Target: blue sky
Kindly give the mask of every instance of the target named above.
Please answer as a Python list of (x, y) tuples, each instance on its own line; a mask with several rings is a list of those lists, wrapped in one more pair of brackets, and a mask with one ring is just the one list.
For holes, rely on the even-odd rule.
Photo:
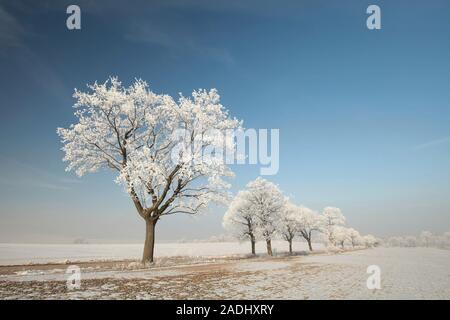
[[(197, 88), (217, 88), (232, 115), (242, 119), (247, 128), (280, 128), (280, 171), (271, 177), (294, 202), (319, 210), (328, 205), (341, 207), (350, 225), (364, 232), (382, 236), (416, 233), (424, 229), (441, 232), (450, 228), (450, 5), (447, 1), (197, 1), (0, 1), (0, 99), (1, 103), (0, 150), (0, 242), (71, 242), (79, 237), (104, 241), (142, 241), (143, 226), (128, 197), (106, 172), (79, 179), (65, 172), (56, 127), (73, 123), (72, 90), (115, 74), (127, 85), (136, 77), (150, 82), (152, 90), (176, 96), (180, 92), (187, 94)], [(173, 216), (161, 221), (157, 230), (159, 239), (202, 238), (223, 232), (220, 220), (226, 208), (214, 208), (211, 212), (197, 217)], [(76, 3), (82, 8), (82, 31), (69, 31), (66, 27), (66, 6)], [(237, 166), (232, 190), (240, 189), (260, 172), (258, 166)], [(366, 28), (366, 9), (372, 3), (381, 7), (382, 29), (371, 31)]]

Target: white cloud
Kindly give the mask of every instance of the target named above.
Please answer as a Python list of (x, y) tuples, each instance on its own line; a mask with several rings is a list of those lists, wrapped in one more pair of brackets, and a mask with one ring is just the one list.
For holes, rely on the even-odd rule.
[(419, 150), (435, 146), (443, 144), (448, 143), (450, 142), (450, 136), (449, 136), (447, 137), (446, 137), (430, 141), (414, 146), (414, 150)]

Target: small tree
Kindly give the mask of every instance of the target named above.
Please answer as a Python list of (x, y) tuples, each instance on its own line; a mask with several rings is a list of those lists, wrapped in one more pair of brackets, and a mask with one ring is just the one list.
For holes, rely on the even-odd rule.
[(406, 247), (417, 247), (419, 243), (419, 242), (416, 236), (405, 236), (404, 240), (405, 238)]
[(344, 226), (345, 224), (345, 218), (341, 211), (341, 209), (334, 207), (325, 207), (322, 214), (324, 221), (324, 229), (327, 235), (328, 240), (329, 244), (330, 244), (334, 245), (336, 241), (335, 236), (336, 225), (337, 226)]
[(226, 229), (231, 231), (239, 239), (246, 239), (250, 240), (251, 246), (251, 251), (254, 256), (256, 253), (255, 249), (256, 239), (256, 229), (255, 216), (252, 210), (251, 204), (248, 200), (249, 196), (247, 191), (240, 191), (232, 201), (228, 209), (223, 218), (223, 225)]
[(429, 231), (422, 231), (420, 235), (420, 240), (423, 245), (425, 245), (425, 247), (429, 247), (432, 242), (433, 238), (433, 234)]
[(360, 233), (356, 230), (352, 228), (350, 228), (346, 231), (348, 231), (348, 236), (351, 242), (353, 248), (361, 242), (361, 237)]
[(403, 237), (396, 236), (388, 238), (387, 242), (390, 247), (403, 247), (404, 245), (404, 241)]
[(324, 221), (323, 217), (316, 213), (312, 210), (308, 208), (304, 207), (298, 207), (297, 209), (299, 213), (298, 216), (298, 223), (297, 225), (298, 231), (303, 238), (307, 241), (308, 245), (310, 251), (313, 251), (312, 244), (312, 238), (313, 232), (317, 232), (321, 231), (324, 225)]
[(246, 189), (248, 192), (248, 201), (250, 202), (251, 208), (255, 215), (255, 220), (257, 225), (258, 231), (266, 242), (267, 250), (268, 255), (273, 256), (271, 241), (273, 236), (277, 231), (278, 221), (280, 219), (280, 215), (285, 203), (285, 199), (277, 185), (262, 178), (258, 177), (257, 179), (247, 184)]
[(374, 247), (377, 243), (377, 239), (372, 235), (370, 234), (365, 236), (364, 235), (363, 239), (365, 246), (369, 248)]
[(292, 248), (292, 242), (294, 238), (298, 231), (298, 214), (299, 214), (297, 206), (287, 201), (284, 207), (281, 211), (280, 216), (278, 229), (284, 240), (288, 241), (289, 247), (289, 253), (291, 254), (293, 253)]
[(345, 247), (345, 242), (349, 240), (349, 230), (346, 228), (342, 226), (335, 226), (333, 229), (333, 236), (335, 243), (335, 245), (340, 245), (343, 250)]
[(165, 216), (177, 213), (196, 214), (212, 201), (224, 201), (227, 195), (225, 191), (228, 185), (222, 178), (233, 176), (232, 171), (209, 150), (228, 150), (235, 147), (231, 137), (226, 132), (240, 127), (240, 122), (229, 117), (228, 112), (220, 103), (220, 97), (215, 89), (194, 91), (191, 97), (180, 97), (177, 102), (169, 96), (156, 94), (148, 90), (148, 86), (143, 80), (136, 80), (134, 84), (127, 88), (123, 87), (116, 77), (106, 82), (89, 86), (91, 92), (84, 93), (76, 90), (74, 96), (77, 100), (75, 104), (77, 123), (66, 129), (60, 127), (57, 131), (63, 142), (64, 160), (68, 162), (67, 171), (73, 170), (80, 176), (106, 168), (112, 170), (117, 174), (116, 181), (123, 186), (131, 198), (138, 213), (146, 223), (146, 232), (142, 262), (153, 262), (155, 227), (158, 220)]

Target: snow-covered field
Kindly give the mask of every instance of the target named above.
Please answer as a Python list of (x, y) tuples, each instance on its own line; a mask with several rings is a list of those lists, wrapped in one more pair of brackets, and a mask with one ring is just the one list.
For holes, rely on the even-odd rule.
[[(0, 299), (269, 299), (450, 299), (450, 251), (431, 248), (376, 248), (335, 253), (320, 252), (315, 254), (290, 256), (282, 255), (271, 258), (261, 255), (256, 258), (218, 258), (174, 265), (157, 265), (146, 269), (139, 268), (133, 263), (101, 265), (81, 264), (81, 288), (77, 290), (67, 290), (66, 283), (65, 265), (53, 266), (46, 269), (42, 266), (0, 267)], [(367, 288), (366, 282), (369, 275), (366, 268), (370, 265), (378, 265), (381, 271), (381, 289), (371, 290)], [(222, 243), (194, 243), (198, 247), (217, 256), (223, 255), (220, 249), (230, 246)], [(232, 254), (248, 249), (245, 245), (241, 248), (235, 243), (236, 247)], [(215, 252), (211, 251), (213, 247), (217, 248)], [(261, 243), (260, 250), (264, 249)]]
[[(110, 260), (139, 259), (142, 254), (143, 244), (0, 244), (0, 265), (10, 265), (55, 262), (63, 262), (67, 260), (71, 262), (98, 260)], [(186, 256), (224, 256), (248, 254), (250, 251), (250, 243), (244, 242), (187, 242), (175, 243), (157, 243), (155, 246), (155, 254), (156, 258), (161, 257)], [(288, 246), (286, 241), (274, 241), (273, 246), (275, 251), (286, 251)], [(298, 251), (304, 251), (308, 250), (306, 243), (302, 242), (293, 242), (293, 250)], [(256, 248), (258, 253), (265, 253), (265, 243), (258, 242)], [(323, 249), (322, 244), (313, 244), (316, 249)]]

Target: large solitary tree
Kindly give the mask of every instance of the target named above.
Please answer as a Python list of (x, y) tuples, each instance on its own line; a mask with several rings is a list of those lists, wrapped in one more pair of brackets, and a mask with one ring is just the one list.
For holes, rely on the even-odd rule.
[(129, 87), (123, 87), (117, 78), (110, 78), (106, 83), (89, 85), (89, 92), (74, 91), (77, 122), (68, 128), (58, 128), (57, 132), (62, 139), (64, 155), (64, 161), (68, 162), (67, 171), (74, 171), (80, 176), (106, 168), (116, 172), (116, 182), (124, 186), (131, 198), (138, 213), (146, 223), (146, 231), (142, 262), (153, 262), (155, 226), (159, 219), (164, 216), (179, 213), (195, 214), (206, 207), (212, 201), (223, 201), (227, 195), (226, 190), (229, 186), (224, 179), (234, 175), (219, 154), (234, 149), (233, 137), (224, 133), (241, 127), (241, 122), (228, 116), (228, 112), (220, 103), (220, 97), (215, 89), (194, 91), (191, 97), (180, 96), (178, 101), (167, 95), (152, 93), (145, 81), (137, 80)]

